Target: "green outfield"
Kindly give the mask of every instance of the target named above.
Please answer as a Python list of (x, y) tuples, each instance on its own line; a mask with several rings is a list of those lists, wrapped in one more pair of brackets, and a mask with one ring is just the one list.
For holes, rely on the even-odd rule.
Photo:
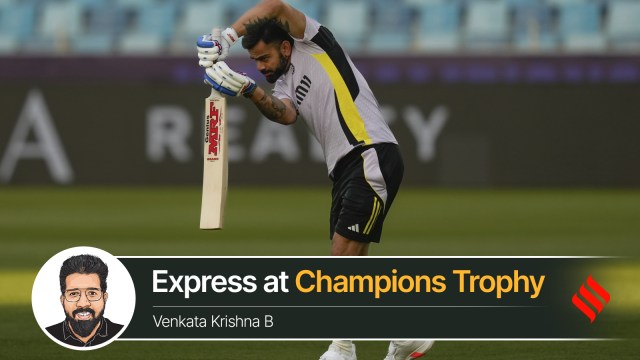
[[(328, 229), (329, 188), (231, 188), (228, 200), (226, 228), (222, 231), (202, 231), (198, 229), (200, 198), (199, 188), (64, 188), (4, 187), (0, 190), (0, 282), (2, 289), (0, 296), (0, 359), (113, 358), (138, 359), (318, 359), (328, 342), (135, 342), (119, 341), (97, 351), (75, 352), (59, 347), (46, 337), (35, 322), (30, 305), (31, 287), (38, 269), (55, 253), (74, 246), (95, 246), (116, 255), (327, 255), (329, 250)], [(371, 247), (371, 255), (608, 255), (631, 256), (625, 264), (606, 270), (608, 287), (613, 295), (608, 317), (598, 325), (612, 327), (632, 338), (640, 337), (640, 265), (637, 261), (640, 251), (640, 190), (444, 190), (403, 188), (386, 223), (382, 244)], [(637, 359), (640, 353), (640, 340), (574, 342), (439, 342), (429, 354), (429, 359)], [(383, 359), (387, 344), (383, 342), (358, 342), (358, 359)]]

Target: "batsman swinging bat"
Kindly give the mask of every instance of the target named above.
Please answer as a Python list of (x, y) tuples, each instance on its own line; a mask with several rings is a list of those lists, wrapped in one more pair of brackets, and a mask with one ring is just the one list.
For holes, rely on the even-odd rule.
[[(200, 229), (222, 229), (224, 220), (224, 214), (228, 185), (228, 166), (226, 124), (226, 99), (219, 93), (212, 89), (210, 96), (205, 99), (204, 138), (203, 185), (200, 224)], [(220, 38), (220, 29), (215, 29), (211, 32), (214, 37)]]

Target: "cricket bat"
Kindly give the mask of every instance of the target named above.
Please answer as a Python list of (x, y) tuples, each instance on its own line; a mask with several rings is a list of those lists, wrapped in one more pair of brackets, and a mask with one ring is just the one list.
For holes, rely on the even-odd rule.
[[(222, 229), (224, 221), (224, 215), (228, 185), (228, 144), (226, 132), (226, 99), (219, 93), (212, 89), (210, 96), (205, 101), (204, 134), (203, 184), (200, 223), (200, 229)], [(212, 34), (219, 37), (220, 29), (214, 29)]]

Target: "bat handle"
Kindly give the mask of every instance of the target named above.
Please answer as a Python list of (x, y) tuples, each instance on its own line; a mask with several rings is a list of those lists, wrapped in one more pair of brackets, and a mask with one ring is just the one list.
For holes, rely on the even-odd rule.
[[(221, 29), (218, 27), (213, 27), (211, 31), (211, 33), (212, 39), (216, 40), (221, 43), (222, 40), (221, 35)], [(222, 97), (222, 95), (217, 91), (212, 88), (211, 90), (211, 94), (216, 96), (218, 97)]]

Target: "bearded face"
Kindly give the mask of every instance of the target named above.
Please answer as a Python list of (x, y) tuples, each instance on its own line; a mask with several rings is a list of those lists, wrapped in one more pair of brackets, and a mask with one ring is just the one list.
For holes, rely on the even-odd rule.
[(287, 70), (290, 64), (291, 48), (289, 42), (284, 41), (280, 43), (275, 43), (267, 44), (260, 40), (254, 47), (249, 50), (250, 58), (256, 62), (257, 70), (265, 76), (266, 80), (270, 83), (275, 83), (279, 77), (283, 75)]
[(67, 321), (75, 335), (81, 338), (90, 336), (94, 330), (96, 330), (103, 317), (105, 307), (108, 294), (102, 291), (100, 280), (97, 274), (86, 274), (74, 273), (66, 277), (66, 287), (65, 291), (60, 298)]
[(260, 70), (265, 76), (266, 80), (270, 83), (275, 83), (279, 77), (285, 73), (287, 69), (288, 62), (286, 58), (282, 54), (278, 53), (277, 57), (279, 58), (278, 63), (274, 69), (268, 70)]

